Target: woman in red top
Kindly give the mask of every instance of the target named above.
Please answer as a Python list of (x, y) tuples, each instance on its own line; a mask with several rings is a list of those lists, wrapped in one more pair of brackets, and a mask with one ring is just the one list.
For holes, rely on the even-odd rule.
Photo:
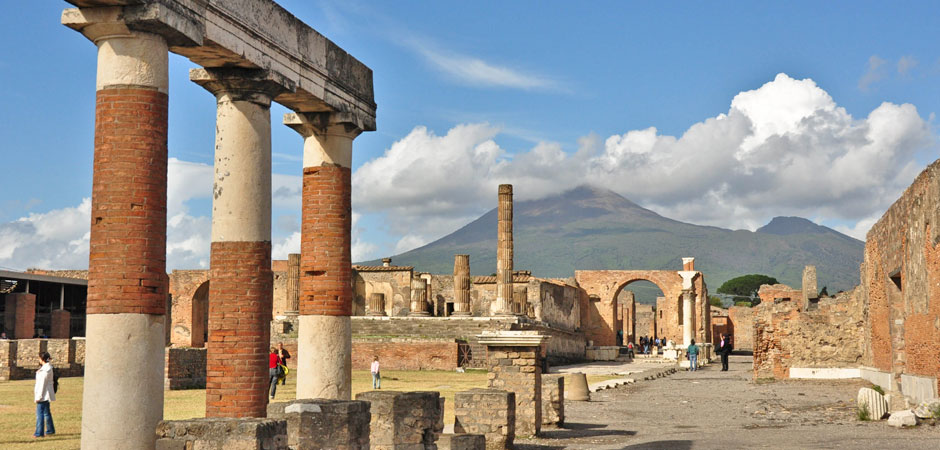
[(270, 398), (273, 400), (275, 397), (277, 381), (279, 376), (278, 371), (278, 366), (281, 362), (276, 350), (273, 346), (270, 350), (269, 359)]

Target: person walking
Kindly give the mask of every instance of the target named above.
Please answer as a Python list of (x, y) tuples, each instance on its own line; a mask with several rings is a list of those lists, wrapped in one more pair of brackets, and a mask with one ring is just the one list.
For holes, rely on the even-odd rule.
[(35, 438), (41, 438), (47, 435), (55, 435), (55, 429), (50, 407), (50, 402), (55, 400), (54, 377), (54, 370), (50, 362), (51, 357), (48, 352), (39, 352), (39, 358), (41, 366), (36, 373), (36, 379), (34, 389), (34, 398), (36, 405), (36, 427), (34, 435)]
[(697, 357), (699, 353), (699, 348), (695, 343), (695, 339), (692, 339), (688, 348), (687, 353), (690, 364), (690, 371), (697, 371)]
[(282, 372), (280, 366), (281, 362), (276, 349), (277, 348), (271, 347), (269, 357), (269, 373), (270, 395), (272, 401), (275, 397), (278, 378), (280, 378)]
[(283, 365), (282, 370), (283, 374), (279, 379), (281, 385), (285, 385), (288, 372), (287, 365), (287, 360), (291, 358), (291, 355), (288, 350), (284, 348), (283, 343), (279, 342), (277, 351), (280, 362), (280, 365)]
[(377, 356), (375, 356), (373, 361), (371, 365), (371, 372), (373, 384), (373, 389), (380, 389), (381, 387), (380, 365)]
[(728, 371), (728, 360), (733, 348), (730, 338), (729, 334), (723, 334), (717, 352), (721, 358), (722, 367), (721, 371)]

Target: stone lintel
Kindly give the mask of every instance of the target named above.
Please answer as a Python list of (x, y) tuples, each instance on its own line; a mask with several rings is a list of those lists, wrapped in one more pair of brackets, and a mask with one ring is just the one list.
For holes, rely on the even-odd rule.
[(496, 347), (500, 346), (513, 347), (539, 347), (550, 339), (550, 336), (541, 334), (537, 331), (497, 331), (495, 332), (485, 331), (481, 334), (476, 336), (480, 344)]
[(294, 130), (304, 138), (316, 135), (323, 135), (340, 133), (351, 139), (362, 133), (369, 126), (360, 117), (350, 113), (342, 112), (321, 112), (319, 113), (286, 113), (283, 117), (283, 123)]
[(218, 97), (225, 95), (231, 96), (235, 100), (242, 100), (269, 106), (272, 99), (280, 92), (294, 90), (295, 86), (289, 79), (273, 71), (265, 70), (234, 68), (215, 68), (207, 69), (198, 68), (189, 70), (190, 79)]
[(202, 46), (205, 33), (205, 22), (199, 18), (204, 15), (205, 5), (203, 4), (200, 11), (199, 2), (165, 1), (143, 2), (119, 1), (69, 1), (79, 7), (64, 10), (61, 16), (61, 24), (80, 32), (95, 43), (101, 39), (118, 36), (129, 36), (133, 31), (154, 33), (163, 36), (170, 47), (177, 48)]

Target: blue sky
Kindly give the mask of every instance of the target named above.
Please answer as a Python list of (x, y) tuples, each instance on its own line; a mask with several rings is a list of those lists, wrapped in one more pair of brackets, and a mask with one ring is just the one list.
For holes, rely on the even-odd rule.
[[(323, 2), (286, 0), (279, 3), (373, 69), (379, 130), (361, 135), (354, 143), (354, 258), (365, 259), (391, 255), (445, 235), (494, 206), (496, 183), (511, 182), (519, 199), (544, 197), (587, 182), (607, 187), (666, 216), (693, 223), (753, 229), (777, 215), (801, 215), (859, 238), (927, 164), (939, 157), (935, 114), (940, 108), (940, 5), (936, 2), (721, 2), (646, 2)], [(4, 169), (0, 182), (0, 267), (86, 267), (94, 113), (95, 46), (58, 22), (66, 1), (16, 2), (0, 19), (0, 36), (6, 44), (0, 56), (0, 148)], [(170, 56), (170, 190), (169, 269), (206, 266), (215, 106), (212, 96), (188, 80), (189, 60)], [(301, 137), (279, 123), (284, 107), (272, 108), (275, 205), (273, 217), (275, 258), (298, 249)]]

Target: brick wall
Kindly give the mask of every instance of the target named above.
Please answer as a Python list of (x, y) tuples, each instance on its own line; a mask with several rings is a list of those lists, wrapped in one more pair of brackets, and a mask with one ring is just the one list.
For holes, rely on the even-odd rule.
[(52, 311), (51, 328), (49, 336), (53, 338), (66, 339), (70, 338), (70, 329), (71, 315), (67, 310), (57, 309)]
[(352, 364), (353, 370), (369, 370), (374, 357), (378, 357), (382, 370), (453, 370), (458, 367), (458, 343), (453, 340), (415, 340), (390, 338), (392, 339), (358, 340), (353, 340), (352, 347)]
[(351, 315), (352, 297), (351, 278), (351, 173), (349, 168), (325, 165), (305, 168), (303, 173), (301, 265), (299, 311), (301, 315), (323, 315), (346, 316)]
[(19, 339), (29, 339), (34, 337), (35, 331), (36, 297), (34, 294), (24, 293), (15, 293), (11, 294), (7, 294), (7, 298), (12, 300), (14, 308), (14, 333), (8, 337)]
[[(731, 324), (730, 328), (733, 335), (733, 345), (736, 350), (753, 350), (754, 346), (754, 309), (750, 307), (745, 307), (733, 306), (728, 309), (728, 317)], [(720, 340), (720, 336), (713, 336), (713, 342)]]
[(156, 90), (136, 88), (113, 88), (97, 90), (95, 130), (94, 172), (92, 194), (87, 314), (132, 313), (165, 314), (168, 282), (165, 270), (166, 239), (167, 151), (167, 95)]
[(165, 390), (204, 389), (206, 385), (206, 348), (176, 348), (168, 347), (165, 351)]
[(38, 355), (40, 351), (49, 352), (54, 369), (58, 375), (65, 377), (83, 376), (84, 364), (84, 339), (27, 339), (25, 340), (0, 340), (0, 380), (9, 380), (32, 379), (39, 366)]

